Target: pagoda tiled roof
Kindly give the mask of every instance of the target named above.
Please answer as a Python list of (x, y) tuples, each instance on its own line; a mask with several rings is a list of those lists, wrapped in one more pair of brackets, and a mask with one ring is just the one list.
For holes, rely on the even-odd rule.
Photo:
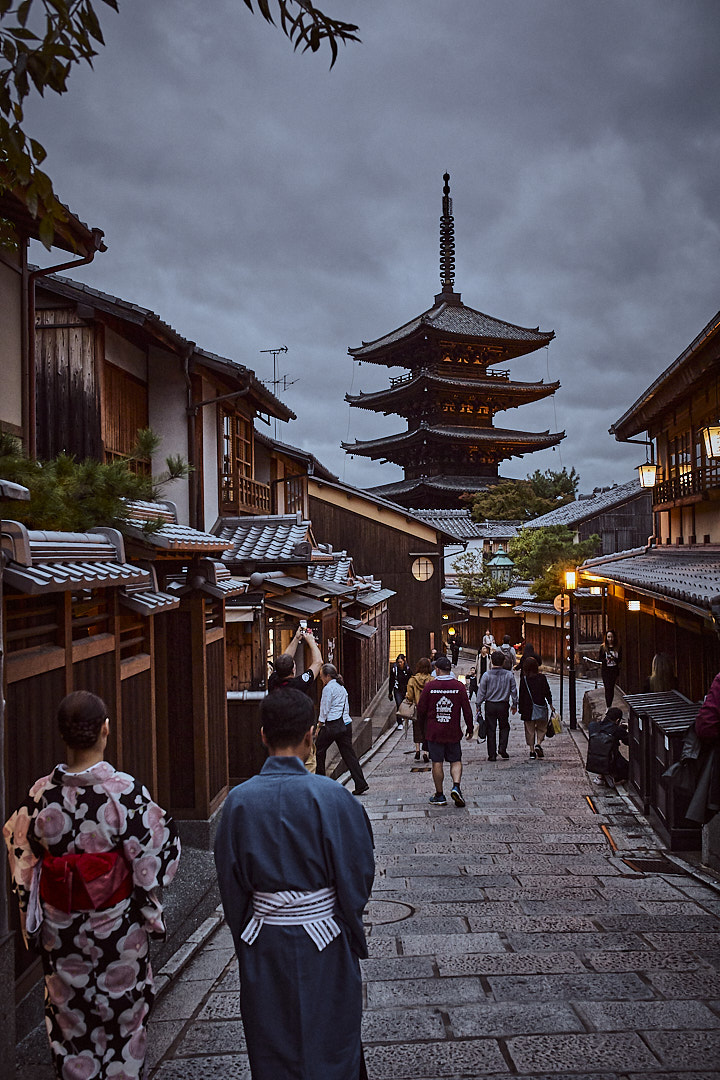
[(543, 527), (564, 525), (570, 527), (579, 525), (605, 511), (621, 505), (642, 494), (643, 490), (637, 477), (629, 481), (606, 489), (598, 490), (587, 496), (581, 495), (579, 499), (558, 508), (525, 523), (526, 528), (535, 529)]
[(517, 447), (517, 453), (523, 453), (556, 445), (566, 436), (564, 432), (556, 433), (544, 432), (534, 433), (491, 427), (486, 428), (450, 426), (431, 426), (422, 422), (418, 428), (404, 432), (371, 440), (340, 444), (348, 453), (375, 457), (386, 456), (389, 450), (396, 448), (410, 449), (420, 441), (430, 438), (433, 442), (450, 443), (473, 443), (502, 448)]
[(518, 404), (540, 399), (554, 394), (560, 386), (560, 381), (546, 383), (542, 380), (535, 382), (517, 382), (496, 376), (486, 375), (477, 378), (463, 377), (454, 377), (425, 369), (421, 369), (402, 382), (397, 381), (391, 387), (378, 391), (354, 395), (346, 394), (345, 400), (354, 406), (371, 410), (381, 410), (399, 403), (402, 398), (411, 398), (426, 388), (431, 389), (447, 388), (475, 395), (494, 395), (507, 398)]
[(642, 548), (618, 553), (613, 556), (603, 556), (584, 562), (580, 569), (584, 581), (607, 580), (616, 582), (650, 596), (662, 596), (678, 600), (705, 611), (709, 610), (713, 601), (720, 597), (720, 551), (717, 547), (710, 551), (657, 548)]
[[(500, 477), (480, 477), (473, 475), (465, 475), (453, 476), (439, 474), (431, 476), (412, 479), (406, 479), (368, 489), (374, 495), (389, 499), (404, 498), (411, 494), (418, 494), (425, 491), (446, 493), (460, 495), (467, 492), (474, 493), (489, 488), (502, 481)], [(416, 511), (408, 508), (405, 512), (415, 515), (435, 511)]]
[(554, 331), (540, 331), (539, 327), (533, 328), (523, 327), (500, 320), (460, 303), (448, 303), (441, 299), (431, 308), (397, 329), (371, 342), (363, 342), (360, 347), (348, 349), (349, 354), (356, 359), (372, 360), (374, 356), (398, 343), (410, 338), (420, 330), (431, 329), (443, 336), (453, 336), (459, 339), (472, 339), (476, 341), (501, 342), (520, 347), (520, 352), (527, 352), (542, 347), (554, 338)]

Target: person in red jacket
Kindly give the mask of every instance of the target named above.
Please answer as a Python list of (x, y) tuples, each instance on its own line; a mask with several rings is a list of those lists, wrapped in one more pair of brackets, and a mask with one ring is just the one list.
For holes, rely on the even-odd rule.
[(720, 740), (720, 672), (715, 678), (706, 697), (695, 721), (695, 729), (699, 738), (710, 741)]
[(461, 728), (461, 715), (465, 720), (468, 740), (473, 732), (472, 712), (465, 686), (453, 677), (451, 663), (447, 657), (440, 656), (436, 663), (437, 677), (425, 684), (417, 708), (418, 719), (425, 727), (435, 789), (435, 794), (428, 800), (435, 805), (447, 805), (447, 800), (443, 791), (445, 760), (449, 763), (452, 782), (451, 797), (456, 806), (464, 808), (465, 804), (460, 785), (462, 775)]

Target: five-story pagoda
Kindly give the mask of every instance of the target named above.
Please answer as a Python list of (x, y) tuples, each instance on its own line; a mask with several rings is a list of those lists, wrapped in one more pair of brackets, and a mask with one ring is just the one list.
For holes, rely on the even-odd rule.
[(454, 289), (454, 224), (447, 172), (444, 179), (440, 240), (440, 266), (442, 290), (435, 298), (433, 307), (400, 328), (376, 340), (348, 351), (355, 360), (410, 369), (408, 374), (391, 380), (388, 390), (345, 396), (350, 405), (407, 418), (407, 431), (377, 439), (342, 444), (347, 453), (398, 463), (404, 470), (405, 479), (370, 490), (408, 508), (458, 508), (460, 495), (486, 488), (499, 481), (498, 462), (558, 444), (565, 433), (529, 432), (493, 427), (495, 413), (553, 395), (560, 383), (510, 381), (509, 372), (489, 369), (543, 347), (553, 339), (555, 333), (525, 328), (492, 318), (463, 304)]

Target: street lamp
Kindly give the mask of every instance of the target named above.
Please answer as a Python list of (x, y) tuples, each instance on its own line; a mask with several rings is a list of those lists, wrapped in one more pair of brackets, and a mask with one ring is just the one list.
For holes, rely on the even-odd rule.
[(641, 487), (646, 488), (651, 488), (655, 486), (657, 474), (657, 465), (651, 462), (647, 462), (638, 466), (639, 480)]
[(568, 674), (569, 720), (569, 726), (571, 730), (577, 730), (576, 701), (576, 683), (574, 641), (574, 593), (577, 586), (577, 574), (576, 569), (566, 570), (564, 574), (565, 582), (565, 589), (569, 596), (569, 632), (570, 644)]
[(515, 564), (513, 559), (507, 555), (503, 549), (499, 548), (497, 552), (489, 561), (487, 565), (490, 577), (495, 586), (506, 588), (509, 587), (513, 571)]

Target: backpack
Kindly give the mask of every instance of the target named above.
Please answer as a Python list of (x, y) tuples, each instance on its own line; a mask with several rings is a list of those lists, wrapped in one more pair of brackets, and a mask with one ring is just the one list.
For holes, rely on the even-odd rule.
[(505, 657), (503, 668), (507, 670), (512, 670), (513, 665), (512, 662), (512, 646), (509, 644), (504, 644), (499, 647)]

